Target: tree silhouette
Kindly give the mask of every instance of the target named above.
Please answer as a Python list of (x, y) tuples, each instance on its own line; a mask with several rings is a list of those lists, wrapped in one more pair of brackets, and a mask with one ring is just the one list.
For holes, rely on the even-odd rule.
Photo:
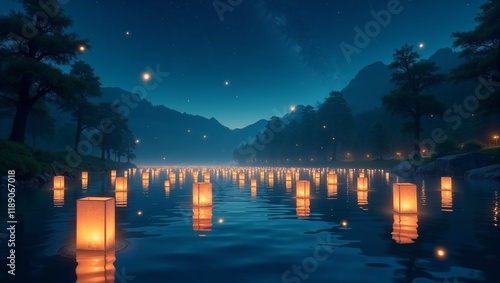
[(422, 115), (443, 114), (445, 106), (432, 94), (423, 94), (430, 88), (436, 86), (444, 80), (446, 76), (436, 73), (438, 68), (434, 62), (428, 61), (417, 61), (420, 57), (414, 50), (413, 46), (407, 44), (398, 49), (397, 48), (393, 56), (394, 61), (388, 66), (394, 71), (391, 80), (397, 88), (389, 94), (385, 95), (382, 99), (383, 104), (386, 110), (394, 115), (398, 115), (408, 119), (404, 124), (402, 132), (413, 132), (414, 136), (414, 146), (413, 159), (420, 159), (420, 134), (422, 129), (421, 122)]
[(470, 80), (480, 78), (486, 81), (486, 87), (492, 95), (488, 100), (488, 102), (480, 104), (480, 108), (486, 114), (492, 114), (500, 112), (500, 91), (498, 87), (500, 84), (500, 27), (499, 23), (500, 13), (500, 2), (496, 0), (489, 0), (481, 6), (481, 11), (475, 19), (478, 24), (473, 30), (464, 32), (456, 32), (452, 34), (455, 39), (454, 46), (462, 49), (460, 56), (467, 61), (453, 70), (454, 79), (457, 81), (464, 80)]
[(23, 12), (12, 12), (8, 15), (0, 17), (0, 98), (6, 102), (11, 103), (16, 108), (9, 140), (17, 142), (24, 143), (28, 114), (37, 101), (43, 97), (52, 96), (58, 96), (64, 98), (70, 97), (77, 84), (72, 77), (64, 73), (54, 65), (67, 65), (79, 52), (79, 46), (87, 46), (87, 41), (79, 38), (76, 34), (64, 32), (71, 24), (71, 19), (65, 15), (60, 7), (57, 13), (45, 14), (46, 18), (40, 14), (41, 8), (38, 1), (22, 0)]

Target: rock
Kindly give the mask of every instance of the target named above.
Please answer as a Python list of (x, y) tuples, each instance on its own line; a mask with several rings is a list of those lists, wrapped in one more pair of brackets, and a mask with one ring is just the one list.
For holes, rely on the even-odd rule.
[(396, 175), (401, 176), (406, 178), (412, 176), (415, 172), (416, 168), (417, 167), (413, 165), (408, 161), (403, 161), (391, 169), (391, 173)]
[(474, 178), (495, 179), (500, 179), (500, 164), (494, 164), (496, 165), (492, 165), (479, 168), (467, 171), (464, 175), (468, 178)]
[(474, 169), (482, 167), (489, 165), (494, 161), (494, 157), (483, 153), (477, 152), (468, 153), (455, 155), (445, 156), (437, 159), (432, 163), (428, 165), (422, 166), (417, 169), (415, 173), (416, 175), (425, 176), (464, 176), (465, 172)]

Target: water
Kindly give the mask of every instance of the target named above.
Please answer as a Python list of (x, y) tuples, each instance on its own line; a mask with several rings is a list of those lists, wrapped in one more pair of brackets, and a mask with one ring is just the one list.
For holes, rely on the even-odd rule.
[[(339, 171), (338, 186), (327, 186), (326, 170), (321, 174), (318, 185), (311, 171), (302, 168), (299, 178), (311, 181), (310, 198), (296, 198), (296, 177), (287, 185), (284, 169), (273, 169), (274, 180), (270, 187), (267, 171), (261, 180), (260, 169), (245, 169), (245, 184), (240, 184), (236, 174), (210, 167), (212, 186), (212, 207), (193, 207), (192, 173), (186, 168), (184, 182), (179, 182), (179, 168), (175, 168), (176, 180), (167, 192), (162, 183), (168, 175), (165, 170), (151, 173), (148, 188), (144, 190), (140, 171), (130, 175), (127, 194), (115, 194), (108, 174), (89, 174), (88, 188), (84, 191), (80, 179), (66, 184), (63, 195), (48, 185), (36, 191), (17, 191), (16, 276), (7, 275), (3, 264), (1, 282), (191, 282), (263, 282), (498, 282), (500, 278), (500, 230), (498, 226), (499, 182), (454, 179), (452, 192), (442, 192), (439, 178), (411, 179), (417, 186), (418, 214), (398, 214), (393, 211), (393, 175), (388, 179), (382, 170), (364, 171), (369, 180), (367, 192), (356, 190), (358, 171)], [(116, 198), (116, 247), (106, 253), (75, 252), (76, 224), (76, 200), (87, 196), (111, 196)], [(2, 258), (6, 257), (6, 230), (2, 229), (0, 240)], [(250, 189), (250, 177), (257, 179), (257, 189)], [(6, 215), (2, 213), (1, 224), (7, 223)], [(6, 193), (2, 193), (1, 201), (6, 204)]]

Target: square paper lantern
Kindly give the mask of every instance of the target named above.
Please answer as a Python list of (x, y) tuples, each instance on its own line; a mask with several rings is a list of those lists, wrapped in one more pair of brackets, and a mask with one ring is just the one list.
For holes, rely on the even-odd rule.
[(112, 179), (116, 178), (116, 170), (111, 170), (110, 175)]
[(144, 171), (143, 173), (142, 171), (142, 179), (145, 180), (149, 180), (149, 172), (148, 171)]
[(127, 180), (125, 177), (116, 177), (115, 184), (115, 190), (118, 191), (127, 191), (128, 187)]
[(54, 189), (64, 189), (64, 176), (54, 176), (53, 181), (54, 185)]
[(291, 172), (287, 172), (286, 175), (286, 182), (291, 181), (292, 181), (292, 173)]
[(168, 187), (169, 189), (170, 185), (170, 179), (169, 181), (168, 179), (164, 181), (164, 188), (167, 188)]
[(359, 177), (364, 178), (365, 176), (364, 171), (360, 170), (358, 178)]
[(77, 200), (76, 238), (76, 250), (88, 250), (105, 251), (115, 246), (115, 199), (110, 197), (86, 197)]
[(441, 189), (444, 190), (452, 190), (452, 178), (450, 177), (441, 177)]
[(203, 175), (204, 182), (209, 183), (210, 181), (210, 172), (204, 172)]
[(81, 178), (84, 179), (88, 179), (88, 172), (84, 171), (81, 173)]
[(401, 213), (418, 213), (417, 204), (417, 198), (416, 185), (411, 183), (393, 183), (393, 206), (394, 212)]
[(194, 183), (193, 186), (193, 205), (196, 206), (211, 206), (212, 204), (212, 184), (210, 183), (204, 182), (202, 183)]
[(329, 185), (333, 185), (337, 184), (338, 179), (337, 174), (333, 173), (335, 172), (330, 172), (327, 177), (327, 184)]
[(364, 177), (358, 177), (357, 182), (357, 189), (360, 190), (368, 190), (368, 179)]
[(309, 198), (310, 196), (310, 181), (302, 180), (300, 180), (296, 182), (296, 197), (299, 198)]
[(245, 180), (245, 173), (244, 172), (240, 172), (239, 175), (239, 180)]

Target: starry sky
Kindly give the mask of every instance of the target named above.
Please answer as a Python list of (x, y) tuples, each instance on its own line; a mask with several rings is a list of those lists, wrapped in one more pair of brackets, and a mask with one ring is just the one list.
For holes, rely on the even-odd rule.
[[(128, 91), (144, 84), (144, 73), (156, 68), (169, 75), (157, 83), (154, 73), (148, 82), (147, 98), (155, 105), (161, 104), (179, 111), (216, 119), (228, 128), (240, 128), (264, 118), (285, 114), (293, 105), (302, 104), (315, 105), (326, 97), (330, 91), (343, 89), (362, 67), (378, 61), (390, 64), (394, 50), (407, 43), (422, 47), (417, 49), (423, 58), (427, 58), (440, 48), (452, 46), (451, 32), (470, 30), (475, 26), (474, 19), (484, 1), (464, 0), (375, 0), (326, 0), (322, 1), (298, 0), (173, 0), (169, 1), (145, 0), (105, 1), (63, 0), (61, 6), (74, 20), (71, 30), (90, 40), (90, 45), (79, 58), (92, 65), (104, 86), (119, 87)], [(369, 25), (375, 20), (373, 14), (388, 9), (388, 5), (395, 5), (397, 12), (383, 25)], [(371, 27), (369, 41), (362, 46), (355, 43), (356, 27), (365, 32), (367, 25)], [(20, 6), (11, 0), (1, 0), (0, 13), (4, 14), (10, 9), (16, 9)], [(341, 48), (342, 42), (359, 50), (347, 58)]]

